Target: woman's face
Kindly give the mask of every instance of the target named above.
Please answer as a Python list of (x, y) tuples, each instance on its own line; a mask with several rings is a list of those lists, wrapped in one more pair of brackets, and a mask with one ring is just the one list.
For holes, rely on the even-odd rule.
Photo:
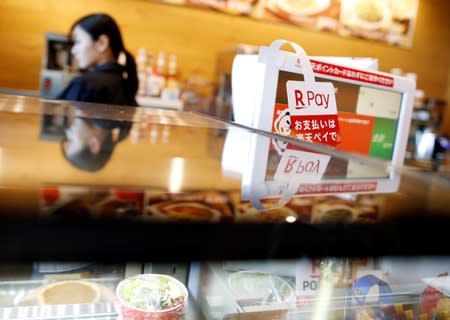
[(71, 51), (77, 63), (79, 68), (84, 69), (92, 67), (96, 65), (99, 59), (100, 53), (96, 44), (96, 43), (89, 34), (83, 29), (79, 26), (76, 26), (73, 31), (73, 36), (74, 44)]

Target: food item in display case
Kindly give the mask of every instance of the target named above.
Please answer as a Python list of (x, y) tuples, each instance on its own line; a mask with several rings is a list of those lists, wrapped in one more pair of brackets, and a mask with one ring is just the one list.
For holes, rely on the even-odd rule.
[(450, 312), (450, 299), (444, 295), (445, 289), (438, 286), (437, 281), (445, 279), (444, 281), (448, 279), (448, 274), (447, 272), (437, 276), (425, 289), (422, 295), (422, 299), (420, 307), (422, 313), (426, 314), (430, 317), (438, 311), (441, 313), (445, 313), (445, 311)]
[(369, 0), (369, 1), (365, 0), (367, 1), (360, 1), (356, 2), (355, 8), (355, 12), (357, 16), (365, 21), (372, 23), (380, 22), (383, 18), (385, 16), (383, 7), (378, 4), (378, 2)]
[[(291, 208), (287, 206), (280, 208), (272, 209), (262, 212), (253, 207), (253, 206), (250, 202), (242, 201), (236, 205), (235, 209), (236, 219), (237, 222), (255, 222), (259, 223), (272, 222), (284, 222), (287, 217), (293, 217), (296, 221), (300, 216)], [(275, 205), (278, 200), (276, 199), (265, 199), (260, 202), (267, 207)]]
[(116, 305), (119, 314), (125, 319), (144, 320), (144, 319), (161, 320), (176, 320), (181, 318), (185, 312), (188, 298), (188, 292), (185, 286), (179, 281), (172, 277), (166, 275), (152, 274), (144, 274), (122, 280), (117, 287), (116, 292), (118, 301)]
[(67, 280), (65, 281), (60, 281), (40, 286), (28, 291), (17, 303), (18, 306), (24, 306), (70, 304), (95, 303), (100, 302), (113, 301), (115, 297), (113, 292), (105, 285), (89, 280)]
[(396, 319), (407, 320), (417, 319), (424, 320), (432, 320), (428, 316), (424, 314), (418, 315), (412, 310), (413, 306), (411, 305), (396, 304), (393, 306), (386, 306), (382, 308), (365, 306), (355, 309), (355, 320), (370, 320), (387, 319), (398, 320)]
[(340, 8), (340, 0), (266, 0), (264, 5), (266, 9), (281, 19), (297, 25), (306, 26), (319, 30), (336, 30)]
[(42, 186), (41, 191), (40, 211), (42, 215), (48, 215), (65, 217), (80, 218), (94, 217), (99, 218), (133, 218), (142, 216), (143, 210), (144, 192), (140, 190), (115, 188), (90, 187), (86, 186), (67, 186)]
[(147, 193), (145, 213), (147, 219), (159, 221), (194, 221), (215, 222), (231, 220), (232, 216), (232, 212), (230, 206), (228, 197), (222, 193), (213, 191), (207, 192), (179, 193), (170, 193), (158, 191), (150, 191)]
[(378, 220), (380, 208), (382, 204), (383, 198), (379, 196), (370, 194), (364, 195), (358, 195), (356, 202), (358, 205), (358, 209), (359, 209), (354, 217), (354, 223), (372, 223)]
[(392, 13), (390, 8), (384, 1), (374, 0), (343, 0), (341, 14), (341, 22), (346, 25), (352, 28), (367, 30), (386, 30), (391, 26), (392, 20)]
[[(295, 291), (291, 283), (279, 276), (259, 271), (246, 270), (233, 273), (228, 277), (228, 286), (231, 290), (238, 304), (242, 306), (245, 311), (253, 311), (283, 309), (288, 309), (295, 299)], [(267, 308), (268, 304), (272, 307)]]
[[(283, 208), (270, 209), (266, 211), (258, 211), (249, 201), (241, 201), (238, 195), (232, 194), (230, 195), (233, 205), (236, 222), (284, 222), (289, 216), (290, 222), (334, 223), (338, 222), (347, 223), (372, 223), (376, 222), (379, 216), (380, 198), (373, 195), (360, 195), (352, 199), (344, 199), (333, 196), (323, 196), (309, 197), (294, 196)], [(267, 209), (279, 202), (277, 198), (265, 198), (260, 201)]]
[(355, 206), (353, 202), (340, 199), (329, 199), (317, 204), (313, 208), (312, 212), (312, 216), (311, 223), (331, 223), (340, 222), (349, 223), (353, 222), (353, 217), (355, 209)]
[(38, 296), (38, 301), (40, 305), (67, 304), (92, 303), (98, 302), (100, 298), (100, 290), (97, 286), (86, 281), (62, 281), (44, 287)]
[[(242, 201), (239, 194), (229, 193), (233, 203), (235, 220), (238, 222), (251, 222), (262, 223), (281, 222), (285, 222), (287, 217), (291, 217), (292, 221), (303, 222), (309, 222), (313, 202), (315, 201), (313, 197), (293, 197), (284, 207), (262, 211), (257, 210), (250, 201)], [(267, 208), (273, 207), (278, 202), (278, 198), (267, 198), (261, 199), (261, 203)]]
[(444, 320), (450, 319), (450, 297), (446, 297), (448, 298), (441, 298), (438, 302), (436, 309), (436, 320)]
[(332, 287), (339, 288), (349, 288), (352, 282), (351, 272), (351, 268), (349, 260), (343, 259), (330, 258), (326, 258), (321, 260), (320, 265), (320, 286), (323, 284), (328, 285)]
[(376, 200), (368, 197), (372, 196), (363, 196), (353, 200), (348, 200), (335, 197), (325, 197), (321, 200), (317, 201), (313, 207), (311, 221), (313, 223), (334, 223), (338, 222), (343, 223), (374, 223), (378, 218), (378, 204)]
[(412, 38), (414, 25), (419, 1), (415, 0), (342, 0), (340, 16), (340, 24), (339, 33), (345, 35), (352, 34), (364, 38), (385, 41), (389, 43), (406, 46), (410, 46)]
[(322, 11), (330, 6), (331, 0), (278, 0), (277, 5), (283, 10), (291, 14), (298, 15), (309, 15), (316, 14)]
[(156, 212), (167, 217), (171, 219), (178, 220), (190, 220), (194, 221), (198, 220), (203, 221), (213, 221), (217, 220), (220, 216), (220, 212), (200, 203), (186, 202), (171, 202), (167, 203), (159, 204), (150, 209), (150, 211)]

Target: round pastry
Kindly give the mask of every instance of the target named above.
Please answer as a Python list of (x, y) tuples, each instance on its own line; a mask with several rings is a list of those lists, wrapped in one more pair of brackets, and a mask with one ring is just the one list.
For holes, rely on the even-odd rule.
[(99, 301), (101, 296), (100, 289), (96, 285), (86, 281), (76, 280), (70, 281), (63, 281), (51, 284), (43, 288), (38, 296), (38, 305), (71, 304), (94, 303)]
[(334, 223), (338, 222), (347, 223), (351, 223), (353, 220), (354, 212), (355, 208), (350, 202), (342, 200), (335, 199), (331, 199), (319, 204), (317, 204), (313, 207), (312, 214), (312, 223)]
[(371, 0), (346, 0), (346, 9), (344, 10), (342, 18), (344, 23), (355, 28), (369, 30), (386, 29), (392, 24), (392, 11), (383, 1)]
[[(253, 205), (249, 202), (243, 201), (236, 206), (237, 220), (241, 222), (269, 223), (274, 222), (285, 222), (287, 217), (292, 217), (296, 220), (298, 216), (295, 211), (290, 208), (286, 206), (281, 208), (270, 209), (266, 211), (260, 211), (253, 207)], [(261, 199), (261, 203), (267, 208), (273, 207), (280, 199), (272, 198), (274, 199)]]
[(218, 210), (201, 202), (187, 201), (168, 201), (153, 205), (147, 208), (147, 214), (155, 218), (159, 218), (163, 220), (170, 219), (168, 220), (183, 221), (207, 221), (211, 222), (220, 220), (221, 212)]
[(277, 0), (277, 5), (279, 8), (287, 13), (294, 15), (311, 15), (316, 14), (324, 10), (329, 7), (331, 0)]
[(379, 2), (371, 0), (367, 1), (357, 1), (355, 5), (355, 12), (358, 18), (359, 18), (370, 23), (376, 23), (381, 22), (384, 16), (384, 12), (383, 7), (379, 5)]

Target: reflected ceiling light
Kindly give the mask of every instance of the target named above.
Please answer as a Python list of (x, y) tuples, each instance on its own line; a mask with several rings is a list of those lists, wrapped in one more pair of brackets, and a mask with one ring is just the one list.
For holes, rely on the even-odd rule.
[(170, 130), (169, 126), (165, 126), (163, 127), (162, 136), (162, 143), (168, 143), (170, 134)]
[(152, 126), (150, 132), (150, 142), (151, 144), (155, 144), (157, 142), (158, 134), (158, 127), (154, 126)]
[(332, 296), (332, 292), (333, 290), (332, 285), (330, 282), (326, 281), (322, 281), (319, 289), (316, 302), (314, 307), (314, 311), (313, 315), (312, 320), (318, 320), (327, 319), (327, 315), (329, 311), (330, 300)]
[(431, 156), (434, 145), (435, 139), (435, 134), (431, 132), (431, 130), (430, 129), (426, 129), (421, 138), (417, 147), (417, 153), (418, 157), (423, 158), (427, 158)]
[(296, 217), (292, 216), (287, 216), (285, 220), (287, 221), (285, 222), (292, 223), (293, 223), (297, 220)]
[(184, 172), (184, 159), (182, 158), (177, 157), (172, 159), (171, 164), (170, 173), (169, 188), (169, 192), (173, 193), (178, 192), (181, 190)]
[(23, 103), (19, 102), (18, 102), (14, 105), (13, 110), (15, 112), (22, 112), (24, 109)]

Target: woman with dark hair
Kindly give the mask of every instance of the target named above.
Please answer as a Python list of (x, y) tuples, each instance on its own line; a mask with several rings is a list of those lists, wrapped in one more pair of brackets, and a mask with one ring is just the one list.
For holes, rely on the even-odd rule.
[(125, 48), (119, 27), (112, 17), (103, 13), (86, 15), (74, 23), (70, 31), (74, 44), (71, 51), (80, 69), (85, 71), (79, 76), (74, 78), (67, 87), (60, 94), (56, 99), (99, 103), (136, 106), (135, 96), (138, 88), (138, 80), (135, 59)]

